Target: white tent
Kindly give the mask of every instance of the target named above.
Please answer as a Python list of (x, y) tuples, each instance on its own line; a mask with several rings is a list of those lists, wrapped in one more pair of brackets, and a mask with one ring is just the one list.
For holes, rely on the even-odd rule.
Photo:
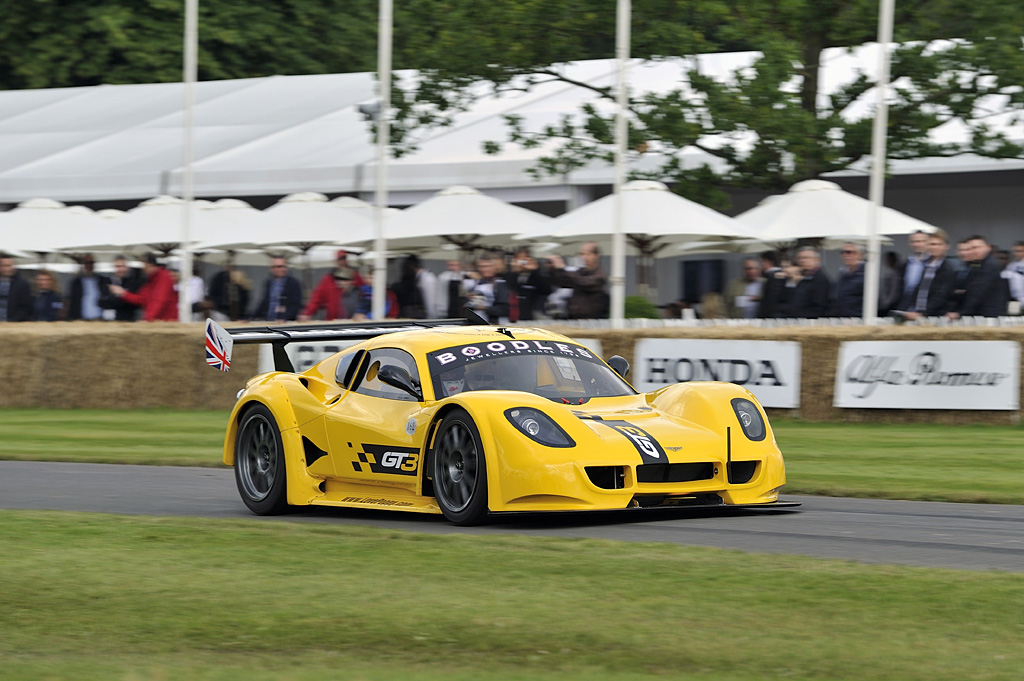
[[(847, 240), (864, 240), (867, 236), (870, 212), (874, 207), (870, 201), (843, 190), (836, 183), (820, 180), (809, 180), (793, 185), (786, 194), (768, 197), (757, 206), (737, 216), (737, 220), (756, 232), (761, 241), (787, 244), (802, 239), (823, 239), (827, 248)], [(934, 226), (890, 208), (882, 207), (879, 216), (878, 233), (884, 235), (910, 234), (917, 231), (934, 232)]]
[[(367, 195), (374, 190), (375, 149), (370, 126), (357, 108), (376, 99), (374, 73), (285, 76), (195, 83), (195, 192), (200, 197), (279, 195), (303, 191)], [(0, 91), (0, 200), (13, 203), (39, 195), (66, 201), (140, 200), (162, 194), (181, 194), (183, 121), (183, 84), (177, 83)], [(487, 95), (453, 118), (452, 125), (422, 134), (417, 152), (388, 162), (389, 191), (400, 205), (452, 185), (468, 185), (497, 192), (506, 200), (566, 200), (568, 185), (611, 184), (612, 168), (599, 162), (563, 177), (535, 180), (526, 171), (552, 149), (548, 143), (528, 150), (509, 144), (499, 156), (484, 153), (482, 143), (507, 139), (506, 114), (521, 116), (527, 129), (539, 130), (589, 103), (610, 112), (592, 90), (614, 86), (615, 60), (592, 60), (554, 66), (587, 88), (549, 81), (526, 92)], [(731, 70), (749, 64), (756, 52), (705, 54), (693, 60), (680, 58), (634, 64), (629, 73), (633, 92), (662, 92), (685, 85), (684, 69), (696, 62), (709, 77), (724, 78)], [(822, 98), (875, 63), (874, 45), (854, 49), (836, 48), (823, 52)], [(893, 174), (1024, 168), (1023, 159), (992, 160), (968, 156), (892, 163)], [(991, 116), (993, 126), (1017, 139), (1024, 138), (1024, 121), (1015, 121), (1010, 113)], [(687, 166), (722, 165), (718, 158), (692, 148), (683, 159)], [(956, 141), (954, 126), (945, 126), (936, 141)], [(398, 84), (415, 77), (414, 72), (397, 72)], [(869, 106), (873, 99), (869, 91), (857, 105)]]

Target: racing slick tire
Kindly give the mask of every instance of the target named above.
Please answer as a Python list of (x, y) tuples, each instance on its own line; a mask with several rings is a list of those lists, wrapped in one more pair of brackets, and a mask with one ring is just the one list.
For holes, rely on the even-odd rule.
[(245, 411), (241, 420), (235, 443), (235, 453), (234, 470), (236, 482), (242, 500), (251, 511), (259, 515), (270, 515), (281, 514), (287, 510), (286, 472), (282, 440), (280, 430), (273, 415), (268, 408), (261, 404), (256, 404)]
[(452, 523), (461, 526), (480, 524), (488, 513), (488, 495), (485, 456), (478, 430), (469, 414), (460, 409), (452, 411), (444, 417), (438, 429), (433, 452), (433, 485), (436, 500), (444, 516)]

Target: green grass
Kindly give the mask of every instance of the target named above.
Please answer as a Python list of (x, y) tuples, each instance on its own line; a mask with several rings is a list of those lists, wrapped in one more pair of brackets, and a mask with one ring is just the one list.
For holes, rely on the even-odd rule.
[(228, 413), (221, 411), (145, 410), (66, 410), (44, 409), (0, 409), (0, 459), (162, 465), (221, 466), (221, 454)]
[(1017, 680), (1024, 665), (1024, 575), (878, 566), (786, 556), (759, 556), (709, 548), (510, 536), (426, 535), (368, 527), (141, 517), (0, 511), (0, 543), (4, 557), (0, 586), (0, 679), (198, 679), (579, 679), (682, 678), (702, 680), (763, 679), (889, 681)]
[(808, 423), (795, 421), (773, 422), (777, 440), (787, 463), (787, 492), (898, 499), (993, 503), (1024, 504), (1024, 428), (1017, 426), (971, 426)]
[[(1024, 426), (967, 426), (810, 423), (791, 420), (773, 421), (777, 440), (786, 458), (788, 482), (784, 492), (921, 500), (1024, 504)], [(154, 410), (123, 411), (4, 409), (0, 411), (0, 458), (9, 459), (173, 465), (219, 466), (227, 413), (221, 412)]]

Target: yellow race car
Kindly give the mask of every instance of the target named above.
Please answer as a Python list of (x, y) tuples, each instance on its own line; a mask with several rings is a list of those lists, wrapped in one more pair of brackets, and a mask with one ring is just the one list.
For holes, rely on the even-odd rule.
[[(778, 499), (785, 480), (784, 462), (764, 412), (751, 392), (730, 383), (685, 383), (639, 395), (625, 380), (629, 365), (619, 356), (605, 362), (568, 337), (541, 329), (474, 325), (471, 321), (439, 320), (358, 325), (223, 328), (211, 321), (207, 323), (207, 362), (226, 370), (234, 343), (271, 343), (277, 370), (255, 376), (240, 393), (228, 423), (222, 460), (233, 467), (242, 501), (256, 514), (277, 514), (292, 506), (363, 507), (441, 514), (457, 525), (481, 523), (489, 514), (623, 509), (656, 507), (793, 506)], [(293, 341), (363, 340), (295, 374), (283, 346)]]

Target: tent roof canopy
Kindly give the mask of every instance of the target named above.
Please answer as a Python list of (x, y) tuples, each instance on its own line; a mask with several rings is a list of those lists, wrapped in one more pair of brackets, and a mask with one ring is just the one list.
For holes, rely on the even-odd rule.
[[(375, 101), (376, 82), (373, 73), (341, 74), (281, 76), (196, 83), (194, 142), (195, 194), (201, 197), (281, 195), (304, 191), (357, 194), (373, 191), (375, 150), (370, 127), (358, 107)], [(15, 203), (40, 196), (67, 201), (139, 200), (162, 194), (180, 194), (183, 130), (183, 83), (164, 83), (0, 92), (0, 202)], [(595, 101), (593, 91), (553, 80), (522, 92), (483, 97), (448, 126), (426, 133), (416, 153), (389, 162), (389, 189), (398, 192), (434, 192), (453, 185), (469, 185), (482, 189), (517, 189), (538, 193), (540, 187), (612, 183), (612, 167), (598, 163), (572, 173), (571, 178), (549, 178), (539, 182), (526, 172), (551, 146), (524, 149), (508, 144), (499, 156), (484, 153), (483, 142), (506, 140), (505, 115), (517, 114), (531, 130), (557, 123), (563, 114), (578, 114), (581, 104)], [(635, 62), (629, 73), (634, 92), (663, 92), (685, 83), (684, 72), (693, 59), (676, 58), (655, 62)], [(870, 72), (875, 46), (826, 50), (822, 80), (822, 97), (861, 70)], [(1024, 168), (1023, 161), (960, 157), (893, 163), (893, 173), (924, 173)], [(599, 89), (615, 85), (615, 60), (594, 60), (557, 65), (570, 78)], [(703, 73), (720, 78), (752, 62), (756, 52), (701, 55), (697, 60)], [(694, 149), (683, 155), (686, 165), (722, 165), (718, 158)], [(1002, 116), (1013, 137), (1024, 138), (1024, 124)], [(415, 72), (397, 72), (399, 83), (416, 78)], [(657, 157), (643, 156), (644, 167), (657, 165)], [(612, 105), (599, 101), (601, 110)]]

